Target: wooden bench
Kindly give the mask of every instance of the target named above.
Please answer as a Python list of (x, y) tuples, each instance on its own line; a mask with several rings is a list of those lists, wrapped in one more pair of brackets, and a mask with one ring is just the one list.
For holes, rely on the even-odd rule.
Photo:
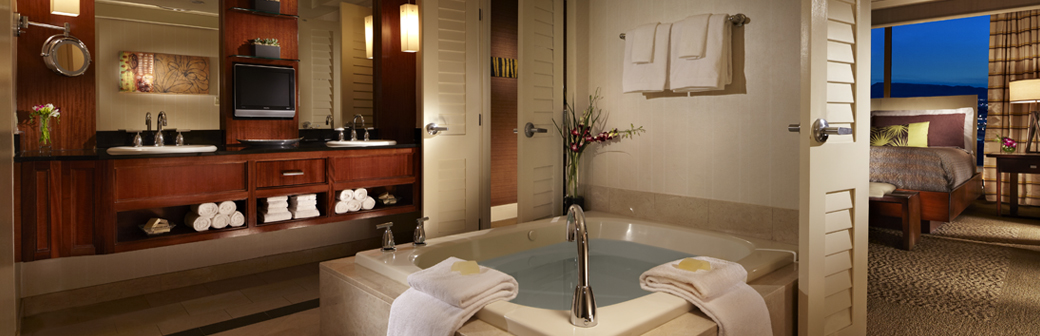
[[(915, 191), (911, 191), (897, 190), (880, 197), (869, 197), (870, 209), (870, 217), (881, 216), (880, 208), (885, 207), (897, 206), (901, 209), (900, 213), (901, 223), (903, 234), (903, 249), (908, 250), (912, 250), (915, 244), (919, 241), (921, 234), (921, 223), (920, 216), (921, 210), (919, 193)], [(871, 222), (876, 222), (872, 218)]]

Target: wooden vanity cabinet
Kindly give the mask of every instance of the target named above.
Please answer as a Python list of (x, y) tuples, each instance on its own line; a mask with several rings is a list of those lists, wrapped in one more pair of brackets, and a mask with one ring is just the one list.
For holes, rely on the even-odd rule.
[(22, 261), (29, 261), (60, 257), (90, 255), (99, 253), (100, 242), (97, 228), (98, 202), (100, 190), (97, 183), (97, 161), (38, 161), (19, 163), (20, 178), (18, 190), (20, 194), (20, 244)]

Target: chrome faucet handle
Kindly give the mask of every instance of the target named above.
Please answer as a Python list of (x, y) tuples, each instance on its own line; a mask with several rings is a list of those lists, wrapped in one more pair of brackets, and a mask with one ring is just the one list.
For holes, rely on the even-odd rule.
[(393, 227), (393, 222), (387, 222), (376, 226), (377, 229), (385, 229), (382, 239), (382, 251), (395, 251), (396, 249), (392, 231), (391, 230), (392, 225)]
[(351, 137), (350, 141), (357, 141), (357, 133), (355, 128), (351, 128)]
[(368, 132), (375, 129), (372, 127), (367, 127), (363, 130), (365, 130), (364, 139), (364, 141), (369, 141), (370, 139), (370, 132)]
[(165, 139), (164, 141), (164, 136), (161, 130), (157, 130), (154, 138), (156, 142), (152, 145), (158, 147), (163, 147), (164, 145)]
[(344, 128), (340, 127), (342, 128), (335, 128), (334, 130), (338, 132), (338, 141), (344, 141)]
[(140, 131), (136, 131), (133, 140), (133, 146), (136, 147), (141, 147), (143, 143), (143, 140), (140, 134)]
[(180, 129), (176, 130), (177, 134), (176, 139), (175, 137), (176, 145), (177, 146), (181, 146), (185, 145), (185, 141), (183, 135), (181, 133), (191, 131), (189, 130), (178, 130)]
[(426, 245), (425, 241), (426, 237), (424, 226), (425, 222), (429, 220), (429, 217), (416, 218), (417, 227), (416, 226), (413, 238), (413, 245)]

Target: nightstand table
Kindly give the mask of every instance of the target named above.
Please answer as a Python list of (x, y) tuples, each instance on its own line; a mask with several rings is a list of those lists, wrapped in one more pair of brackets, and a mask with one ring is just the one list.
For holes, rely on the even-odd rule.
[(996, 208), (998, 216), (1002, 216), (1002, 173), (1009, 173), (1009, 181), (1010, 216), (1017, 216), (1018, 206), (1018, 176), (1020, 173), (1033, 174), (1040, 174), (1040, 153), (1025, 153), (1017, 154), (991, 153), (985, 155), (996, 159), (996, 187), (997, 199)]

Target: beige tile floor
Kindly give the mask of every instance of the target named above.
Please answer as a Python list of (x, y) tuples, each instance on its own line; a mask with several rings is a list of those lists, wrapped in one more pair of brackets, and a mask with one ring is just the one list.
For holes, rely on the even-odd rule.
[[(42, 336), (56, 335), (115, 336), (161, 336), (318, 298), (318, 263), (303, 265), (199, 285), (64, 310), (40, 314), (23, 318), (21, 335)], [(250, 333), (236, 333), (238, 328), (224, 333), (232, 335), (317, 335), (318, 321), (317, 308), (238, 329), (257, 330)], [(252, 328), (262, 324), (268, 327)]]

